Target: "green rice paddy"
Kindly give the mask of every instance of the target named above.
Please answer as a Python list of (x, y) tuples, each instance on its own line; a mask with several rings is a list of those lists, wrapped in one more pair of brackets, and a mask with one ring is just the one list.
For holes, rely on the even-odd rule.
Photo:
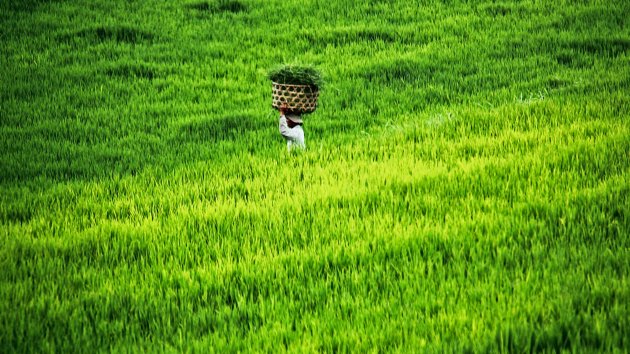
[[(0, 12), (0, 352), (626, 352), (630, 346), (630, 5), (627, 1), (248, 0), (196, 1), (2, 0)], [(326, 82), (316, 112), (304, 118), (307, 151), (288, 154), (271, 101), (270, 69), (285, 62), (311, 65), (322, 71)]]

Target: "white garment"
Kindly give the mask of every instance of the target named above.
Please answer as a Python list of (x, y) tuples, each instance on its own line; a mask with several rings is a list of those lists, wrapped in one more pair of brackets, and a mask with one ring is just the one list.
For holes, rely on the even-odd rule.
[(281, 134), (287, 142), (287, 148), (290, 152), (293, 147), (298, 148), (304, 149), (305, 147), (304, 133), (303, 129), (301, 125), (296, 125), (292, 128), (288, 127), (287, 119), (285, 115), (281, 115), (279, 121), (279, 130)]

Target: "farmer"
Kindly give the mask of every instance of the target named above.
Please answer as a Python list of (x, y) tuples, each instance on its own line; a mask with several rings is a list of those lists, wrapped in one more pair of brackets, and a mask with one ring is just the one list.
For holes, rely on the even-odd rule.
[(287, 148), (290, 152), (293, 148), (304, 149), (305, 147), (304, 132), (302, 126), (301, 114), (288, 113), (288, 109), (286, 103), (283, 103), (279, 109), (280, 114), (279, 123), (279, 128), (280, 134), (284, 137), (287, 142)]

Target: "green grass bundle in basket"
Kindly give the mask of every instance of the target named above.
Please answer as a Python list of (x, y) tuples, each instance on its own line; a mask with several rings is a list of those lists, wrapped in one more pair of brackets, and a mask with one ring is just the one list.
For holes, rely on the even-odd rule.
[(286, 104), (289, 112), (302, 114), (314, 112), (317, 106), (317, 102), (319, 94), (319, 90), (323, 83), (321, 73), (316, 69), (310, 66), (288, 65), (284, 65), (270, 71), (268, 76), (272, 83), (272, 106), (278, 110), (282, 104)]

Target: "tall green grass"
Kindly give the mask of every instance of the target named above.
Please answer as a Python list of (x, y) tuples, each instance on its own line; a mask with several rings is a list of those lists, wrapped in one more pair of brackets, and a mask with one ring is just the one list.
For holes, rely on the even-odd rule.
[[(5, 352), (180, 351), (295, 351), (512, 352), (571, 351), (624, 352), (629, 346), (630, 125), (628, 4), (624, 1), (539, 2), (387, 1), (82, 1), (29, 0), (0, 3), (0, 270), (0, 348)], [(317, 111), (304, 122), (308, 151), (289, 155), (278, 132), (267, 69), (285, 61), (311, 63), (321, 69), (328, 80)]]

